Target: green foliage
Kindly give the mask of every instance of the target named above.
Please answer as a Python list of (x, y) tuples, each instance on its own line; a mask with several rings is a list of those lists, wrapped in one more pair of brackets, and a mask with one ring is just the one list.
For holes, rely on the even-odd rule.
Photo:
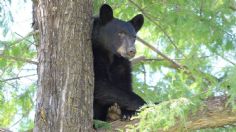
[(15, 115), (17, 112), (17, 108), (15, 106), (15, 100), (5, 101), (4, 97), (2, 96), (4, 95), (1, 95), (0, 106), (1, 106), (0, 113), (0, 125), (1, 127), (5, 127), (9, 125), (13, 119)]
[[(20, 129), (24, 130), (28, 130), (29, 128), (33, 128), (33, 124), (32, 115), (29, 118), (29, 113), (33, 110), (34, 106), (34, 102), (32, 99), (34, 96), (36, 87), (36, 83), (29, 86), (26, 84), (23, 85), (16, 80), (14, 78), (20, 76), (19, 74), (24, 71), (24, 74), (28, 74), (23, 70), (25, 67), (25, 62), (21, 60), (21, 61), (14, 59), (14, 57), (18, 58), (29, 59), (35, 57), (36, 51), (30, 48), (31, 46), (26, 41), (22, 41), (20, 42), (15, 44), (11, 43), (6, 43), (6, 46), (2, 54), (3, 58), (1, 58), (0, 59), (0, 68), (1, 74), (0, 78), (1, 80), (0, 85), (1, 83), (0, 90), (1, 95), (0, 100), (0, 127), (9, 127), (9, 125), (15, 122), (17, 122), (18, 118), (20, 118), (22, 122), (20, 122)], [(4, 57), (4, 56), (13, 57), (13, 59), (4, 58)], [(3, 81), (1, 81), (9, 78), (13, 78), (13, 79), (14, 80), (8, 79), (10, 80)], [(27, 67), (31, 67), (33, 66), (29, 66)], [(34, 72), (35, 74), (35, 69)]]
[(93, 125), (94, 123), (94, 128), (100, 129), (99, 128), (105, 129), (109, 129), (107, 130), (111, 129), (111, 125), (109, 123), (102, 121), (98, 120), (94, 120)]
[(157, 131), (161, 129), (166, 130), (170, 127), (175, 125), (177, 123), (175, 119), (182, 120), (178, 122), (179, 127), (180, 126), (185, 124), (184, 123), (185, 117), (188, 112), (191, 105), (192, 105), (191, 101), (186, 98), (178, 98), (180, 99), (165, 101), (167, 102), (163, 102), (157, 105), (150, 104), (150, 105), (145, 106), (139, 110), (141, 111), (136, 118), (139, 118), (140, 120), (138, 127), (130, 126), (131, 131), (139, 131), (146, 132), (153, 131)]
[[(25, 65), (25, 61), (20, 60), (23, 59), (29, 59), (29, 60), (36, 56), (36, 52), (34, 46), (32, 38), (24, 38), (27, 39), (31, 39), (32, 42), (27, 42), (30, 40), (23, 40), (19, 42), (14, 42), (16, 41), (10, 42), (4, 42), (4, 47), (5, 47), (3, 51), (2, 56), (7, 56), (4, 58), (5, 57), (0, 58), (0, 67), (1, 65), (3, 66), (12, 65), (12, 63), (15, 63), (14, 67), (18, 68), (19, 69)], [(20, 58), (22, 59), (19, 59)]]
[[(20, 37), (20, 38), (7, 41), (0, 41), (0, 81), (0, 127), (8, 127), (12, 128), (19, 125), (19, 131), (25, 131), (33, 127), (33, 117), (31, 114), (34, 107), (34, 103), (33, 98), (35, 97), (36, 81), (35, 79), (29, 80), (22, 83), (21, 76), (29, 75), (32, 74), (36, 74), (35, 66), (27, 64), (27, 60), (35, 59), (36, 55), (36, 51), (33, 39), (31, 33), (25, 37)], [(0, 25), (4, 30), (4, 25)]]
[(236, 80), (235, 82), (236, 78), (236, 65), (235, 67), (229, 68), (228, 74), (225, 78), (223, 84), (227, 85), (225, 87), (225, 88), (229, 94), (230, 95), (229, 98), (228, 103), (233, 106), (233, 109), (236, 110), (236, 103), (235, 105), (236, 101), (235, 103), (236, 97)]
[(197, 130), (193, 132), (235, 132), (236, 131), (236, 127), (234, 126), (224, 126), (226, 127), (218, 128), (212, 128), (208, 129), (210, 128), (207, 129)]
[(20, 130), (18, 131), (23, 132), (24, 132), (32, 130), (34, 127), (34, 120), (27, 118), (23, 119), (22, 120), (20, 123)]
[[(35, 93), (35, 84), (34, 84), (26, 88), (21, 90), (23, 91), (19, 92), (13, 92), (9, 93), (10, 97), (8, 96), (3, 96), (3, 94), (1, 95), (0, 100), (0, 127), (6, 127), (10, 125), (16, 116), (17, 115), (22, 117), (19, 118), (25, 122), (33, 122), (31, 121), (33, 120), (28, 117), (30, 112), (33, 108), (34, 107), (34, 103), (32, 99)], [(22, 126), (28, 126), (32, 128), (32, 125), (28, 124), (28, 125), (23, 124)], [(4, 92), (4, 89), (2, 89), (1, 94), (3, 90)]]

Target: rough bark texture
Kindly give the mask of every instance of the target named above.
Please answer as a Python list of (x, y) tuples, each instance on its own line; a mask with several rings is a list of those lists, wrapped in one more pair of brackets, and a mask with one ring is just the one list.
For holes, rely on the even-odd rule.
[[(221, 97), (216, 97), (207, 99), (209, 100), (204, 101), (204, 104), (199, 110), (196, 114), (192, 115), (189, 116), (186, 123), (185, 122), (185, 126), (183, 126), (177, 123), (176, 125), (165, 131), (170, 132), (181, 132), (195, 130), (207, 128), (223, 127), (225, 125), (235, 125), (236, 121), (236, 112), (231, 109), (230, 107), (226, 107), (226, 101), (227, 97), (223, 96)], [(138, 120), (133, 120), (128, 122), (126, 121), (115, 121), (111, 123), (112, 129), (112, 131), (119, 130), (117, 129), (125, 130), (125, 126), (130, 124), (134, 125), (138, 123)], [(109, 130), (99, 129), (98, 132), (111, 131)], [(164, 130), (160, 129), (159, 131), (161, 132)]]
[(39, 29), (39, 37), (38, 59), (39, 63), (38, 68), (38, 76), (39, 74), (36, 109), (35, 124), (34, 132), (73, 132), (78, 131), (83, 132), (92, 131), (93, 81), (93, 64), (90, 34), (91, 34), (92, 20), (92, 0), (59, 0), (61, 1), (53, 0), (39, 0), (33, 4), (35, 4), (37, 17), (37, 22)]

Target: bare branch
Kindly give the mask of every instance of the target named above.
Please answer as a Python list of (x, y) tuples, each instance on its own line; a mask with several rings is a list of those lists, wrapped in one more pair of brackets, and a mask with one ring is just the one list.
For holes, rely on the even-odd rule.
[(236, 63), (235, 63), (227, 58), (217, 53), (218, 56), (230, 63), (235, 66), (236, 66)]
[(145, 60), (145, 56), (141, 56), (131, 59), (132, 66), (134, 64), (136, 64), (144, 60)]
[[(10, 128), (12, 128), (18, 124), (23, 120), (24, 116), (24, 114), (22, 117), (9, 127)], [(0, 132), (1, 132), (1, 131), (0, 130)]]
[(146, 76), (146, 69), (144, 64), (142, 62), (142, 69), (143, 69), (142, 73), (143, 71), (144, 81), (145, 86), (147, 84), (146, 81), (147, 83), (146, 79), (147, 81)]
[[(15, 42), (4, 41), (0, 41), (0, 43), (4, 44), (6, 46), (10, 46), (6, 44), (11, 43), (10, 47), (11, 46), (14, 45), (24, 40), (27, 40), (27, 38), (38, 33), (38, 31), (33, 31), (29, 33), (25, 36), (24, 37), (20, 35), (21, 37), (21, 38), (14, 41)], [(29, 42), (32, 44), (32, 43), (30, 40)], [(18, 35), (19, 35), (19, 34), (18, 33)]]
[(23, 78), (25, 78), (37, 75), (38, 74), (32, 74), (30, 75), (20, 76), (6, 79), (0, 80), (0, 82), (3, 82), (15, 80)]
[(144, 45), (148, 47), (152, 50), (158, 54), (166, 60), (170, 62), (173, 66), (174, 68), (180, 70), (178, 69), (183, 69), (184, 67), (171, 59), (167, 56), (164, 54), (159, 50), (144, 40), (137, 36), (136, 35), (137, 40), (144, 44)]
[[(15, 34), (19, 36), (24, 40), (28, 41), (29, 43), (33, 44), (35, 43), (31, 42), (28, 38), (27, 40), (28, 37), (24, 37), (21, 35), (15, 32)], [(34, 34), (30, 34), (30, 36), (32, 35)]]
[(38, 64), (38, 62), (27, 59), (22, 58), (13, 56), (6, 56), (2, 54), (0, 54), (0, 58), (8, 59), (12, 59), (13, 60), (25, 62), (36, 65)]
[(9, 130), (10, 129), (4, 128), (0, 128), (0, 132), (13, 132)]
[[(165, 59), (161, 58), (145, 58), (145, 56), (138, 56), (140, 57), (136, 57), (132, 59), (131, 58), (132, 65), (136, 64), (143, 61), (165, 61)], [(204, 59), (209, 57), (213, 57), (211, 56), (207, 55), (209, 56), (201, 56), (197, 58), (202, 59)], [(184, 58), (173, 58), (175, 59), (171, 59), (174, 60), (184, 60)]]

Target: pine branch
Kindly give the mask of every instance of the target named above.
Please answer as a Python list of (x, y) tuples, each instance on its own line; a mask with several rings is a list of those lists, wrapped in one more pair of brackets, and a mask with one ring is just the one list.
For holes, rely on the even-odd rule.
[[(179, 121), (176, 121), (176, 124), (172, 127), (165, 131), (169, 132), (178, 131), (188, 131), (201, 129), (208, 128), (222, 127), (226, 125), (234, 125), (236, 122), (236, 112), (231, 110), (233, 109), (232, 108), (226, 105), (227, 101), (227, 97), (223, 96), (219, 96), (221, 97), (213, 97), (206, 100), (202, 106), (195, 114), (190, 114), (187, 120), (184, 124), (185, 125), (180, 125)], [(111, 123), (112, 129), (114, 131), (118, 129), (124, 130), (126, 125), (136, 125), (140, 121), (136, 120), (126, 121), (122, 121), (118, 120)], [(161, 132), (164, 129), (160, 129)]]

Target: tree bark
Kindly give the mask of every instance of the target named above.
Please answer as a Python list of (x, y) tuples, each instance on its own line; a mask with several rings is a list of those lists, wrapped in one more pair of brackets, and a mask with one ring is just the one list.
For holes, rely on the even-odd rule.
[(93, 65), (91, 41), (92, 13), (92, 0), (62, 0), (58, 1), (54, 0), (38, 0), (33, 7), (36, 7), (36, 18), (39, 31), (38, 63), (38, 77), (39, 75), (38, 84), (37, 97), (35, 121), (35, 125), (34, 132), (73, 132), (78, 131), (83, 132), (92, 131), (93, 111), (92, 104), (93, 106)]

